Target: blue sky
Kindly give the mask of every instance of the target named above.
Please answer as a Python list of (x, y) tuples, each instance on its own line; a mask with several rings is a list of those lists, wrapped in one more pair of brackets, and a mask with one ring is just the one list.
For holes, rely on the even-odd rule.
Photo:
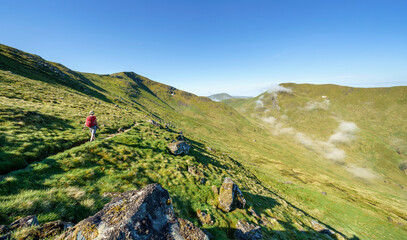
[(342, 85), (366, 87), (407, 85), (407, 1), (386, 0), (380, 1), (345, 0), (249, 1), (220, 1), (201, 0), (178, 1), (174, 0), (162, 1), (149, 0), (141, 1), (75, 1), (50, 1), (38, 0), (34, 1), (6, 0), (1, 2), (0, 15), (0, 43), (39, 55), (48, 60), (61, 63), (73, 70), (98, 73), (111, 73), (123, 71), (133, 71), (154, 80), (200, 95), (224, 92), (236, 95), (256, 95), (267, 89), (270, 85), (283, 82), (312, 83), (318, 84), (333, 83)]

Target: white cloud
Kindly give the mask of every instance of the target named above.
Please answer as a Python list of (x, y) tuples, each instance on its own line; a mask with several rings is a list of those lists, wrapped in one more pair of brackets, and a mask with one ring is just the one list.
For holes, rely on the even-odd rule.
[(324, 100), (320, 102), (318, 101), (308, 101), (305, 106), (304, 109), (308, 111), (316, 110), (317, 109), (328, 110), (330, 105), (330, 100), (328, 99), (324, 99)]
[(284, 87), (280, 85), (272, 85), (272, 87), (271, 85), (267, 91), (269, 93), (292, 93), (292, 90), (289, 88)]
[(347, 171), (348, 171), (357, 177), (370, 180), (373, 179), (378, 178), (378, 176), (370, 170), (366, 168), (359, 167), (353, 164), (348, 164), (347, 168), (346, 166)]
[(329, 142), (334, 144), (347, 143), (355, 139), (356, 138), (356, 134), (359, 129), (355, 123), (351, 122), (347, 122), (343, 121), (345, 122), (341, 122), (336, 132), (332, 135), (330, 137), (328, 141)]

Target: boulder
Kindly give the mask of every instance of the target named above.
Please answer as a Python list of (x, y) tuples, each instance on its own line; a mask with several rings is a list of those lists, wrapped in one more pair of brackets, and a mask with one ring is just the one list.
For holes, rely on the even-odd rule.
[(226, 212), (229, 212), (235, 208), (239, 208), (243, 209), (245, 205), (246, 201), (242, 193), (239, 188), (231, 179), (227, 177), (224, 181), (219, 191), (219, 208)]
[(169, 150), (170, 148), (171, 153), (175, 155), (188, 154), (190, 149), (190, 146), (184, 141), (175, 141), (177, 142), (169, 143), (168, 146)]
[(213, 225), (213, 220), (211, 219), (211, 215), (208, 213), (206, 213), (202, 211), (199, 209), (198, 208), (197, 213), (198, 218), (202, 225), (206, 224), (207, 225)]
[(178, 218), (180, 229), (180, 233), (184, 240), (209, 240), (208, 236), (202, 231), (197, 227), (193, 225), (190, 221), (186, 220), (187, 219)]
[(239, 220), (236, 225), (236, 227), (235, 238), (238, 240), (255, 240), (262, 239), (262, 232), (260, 226), (257, 226), (253, 224), (251, 224), (243, 220)]
[[(126, 192), (117, 197), (113, 198), (104, 208), (93, 216), (83, 220), (58, 238), (60, 239), (71, 240), (78, 239), (169, 239), (173, 240), (192, 239), (206, 239), (205, 237), (199, 238), (193, 238), (192, 236), (198, 237), (206, 235), (200, 229), (194, 226), (190, 222), (179, 219), (175, 216), (168, 191), (157, 184), (151, 184), (141, 189)], [(187, 239), (185, 236), (191, 236)]]
[(32, 215), (22, 218), (19, 219), (10, 224), (9, 227), (10, 230), (14, 230), (20, 228), (24, 228), (39, 225), (39, 223), (37, 218), (35, 215)]

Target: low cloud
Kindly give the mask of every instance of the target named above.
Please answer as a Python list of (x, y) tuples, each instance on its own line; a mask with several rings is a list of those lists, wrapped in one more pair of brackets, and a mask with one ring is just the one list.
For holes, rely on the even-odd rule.
[(269, 93), (292, 93), (292, 90), (289, 88), (284, 87), (280, 85), (273, 85), (266, 91)]
[(287, 127), (275, 117), (270, 116), (268, 117), (262, 117), (261, 120), (269, 126), (274, 135), (285, 135), (294, 138), (299, 143), (307, 148), (321, 154), (325, 158), (342, 165), (346, 168), (346, 170), (357, 177), (370, 180), (378, 177), (370, 169), (359, 167), (353, 164), (348, 164), (344, 161), (347, 153), (336, 145), (339, 144), (348, 143), (354, 140), (359, 129), (355, 123), (344, 121), (340, 122), (339, 125), (334, 134), (330, 136), (328, 141), (324, 141), (316, 140), (306, 134), (291, 127)]
[(330, 101), (329, 99), (325, 99), (322, 101), (309, 101), (307, 102), (305, 107), (304, 108), (305, 110), (310, 111), (319, 109), (324, 110), (328, 110), (330, 106)]
[(378, 178), (378, 176), (370, 170), (366, 168), (359, 167), (353, 164), (348, 164), (346, 168), (348, 172), (349, 172), (356, 176), (357, 177), (370, 180)]
[(261, 95), (255, 103), (256, 103), (256, 108), (264, 108), (264, 104), (262, 100), (264, 96), (265, 95)]
[(357, 133), (359, 129), (355, 123), (351, 122), (347, 122), (343, 121), (345, 122), (341, 122), (338, 128), (334, 134), (330, 136), (329, 140), (328, 141), (329, 143), (338, 144), (348, 143), (356, 138), (356, 133)]

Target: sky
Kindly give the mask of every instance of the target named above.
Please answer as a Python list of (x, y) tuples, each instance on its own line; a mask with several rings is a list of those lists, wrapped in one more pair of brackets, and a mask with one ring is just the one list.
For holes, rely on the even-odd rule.
[(0, 43), (40, 56), (47, 60), (60, 63), (76, 71), (106, 74), (124, 71), (132, 71), (156, 81), (203, 96), (222, 92), (242, 96), (256, 96), (272, 85), (285, 82), (323, 84), (329, 83), (359, 87), (379, 87), (407, 85), (407, 0), (336, 0), (279, 0), (216, 0), (191, 0), (187, 1), (167, 0), (117, 0), (113, 1), (73, 0), (68, 1), (42, 0), (31, 1), (3, 0), (0, 6)]

